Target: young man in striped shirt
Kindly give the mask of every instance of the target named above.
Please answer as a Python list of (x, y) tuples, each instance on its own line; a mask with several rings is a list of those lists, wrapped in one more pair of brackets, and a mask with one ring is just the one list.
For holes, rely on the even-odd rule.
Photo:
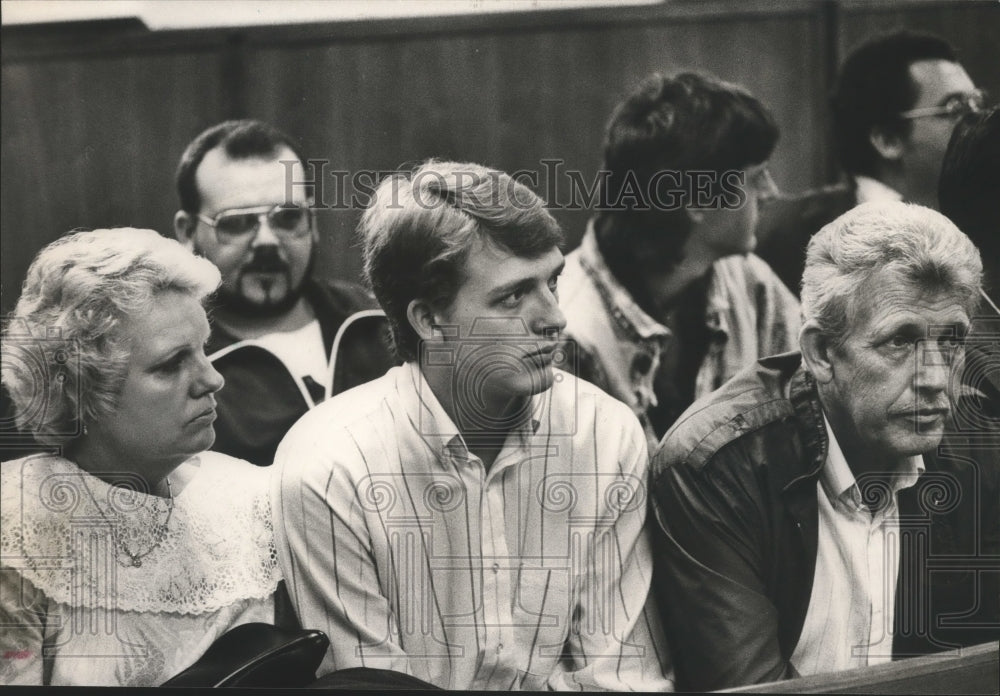
[(278, 449), (273, 497), (280, 562), (302, 624), (325, 631), (332, 642), (319, 674), (360, 666), (397, 670), (449, 689), (673, 689), (656, 610), (646, 605), (652, 565), (645, 531), (647, 448), (642, 428), (627, 406), (557, 368), (572, 360), (558, 342), (565, 322), (557, 302), (557, 280), (563, 266), (560, 228), (535, 194), (503, 173), (477, 165), (430, 161), (408, 176), (383, 181), (362, 221), (366, 275), (390, 321), (396, 352), (406, 362), (381, 378), (328, 401), (297, 422)]

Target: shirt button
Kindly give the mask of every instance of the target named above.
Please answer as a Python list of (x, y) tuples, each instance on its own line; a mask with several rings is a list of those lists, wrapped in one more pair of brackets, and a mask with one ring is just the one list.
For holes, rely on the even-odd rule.
[(494, 574), (498, 573), (500, 568), (498, 563), (494, 563), (492, 566), (492, 570)]

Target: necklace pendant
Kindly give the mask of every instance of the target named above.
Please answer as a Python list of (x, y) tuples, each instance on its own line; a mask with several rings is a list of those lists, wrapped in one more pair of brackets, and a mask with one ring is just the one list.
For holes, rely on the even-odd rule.
[(141, 559), (137, 557), (133, 557), (132, 559), (132, 563), (133, 567), (141, 567), (142, 563)]

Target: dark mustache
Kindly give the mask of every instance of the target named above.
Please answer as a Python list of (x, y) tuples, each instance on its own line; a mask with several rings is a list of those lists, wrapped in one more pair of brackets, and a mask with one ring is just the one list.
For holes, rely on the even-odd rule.
[(288, 270), (288, 264), (280, 257), (278, 248), (275, 246), (262, 246), (257, 247), (252, 258), (243, 268), (243, 273), (254, 272), (260, 272), (264, 273), (275, 272), (284, 272)]

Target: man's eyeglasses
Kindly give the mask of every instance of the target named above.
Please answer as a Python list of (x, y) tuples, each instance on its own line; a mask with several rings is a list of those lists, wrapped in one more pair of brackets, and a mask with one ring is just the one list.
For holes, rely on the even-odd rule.
[(311, 231), (311, 215), (308, 207), (296, 206), (280, 205), (225, 210), (212, 217), (201, 214), (197, 215), (198, 219), (214, 229), (219, 244), (234, 243), (247, 240), (256, 235), (265, 218), (270, 230), (283, 240), (301, 238)]
[(944, 117), (957, 119), (971, 113), (978, 113), (985, 108), (986, 96), (982, 90), (976, 90), (968, 94), (952, 96), (943, 104), (936, 106), (916, 108), (898, 114), (899, 118), (909, 120), (930, 117)]

